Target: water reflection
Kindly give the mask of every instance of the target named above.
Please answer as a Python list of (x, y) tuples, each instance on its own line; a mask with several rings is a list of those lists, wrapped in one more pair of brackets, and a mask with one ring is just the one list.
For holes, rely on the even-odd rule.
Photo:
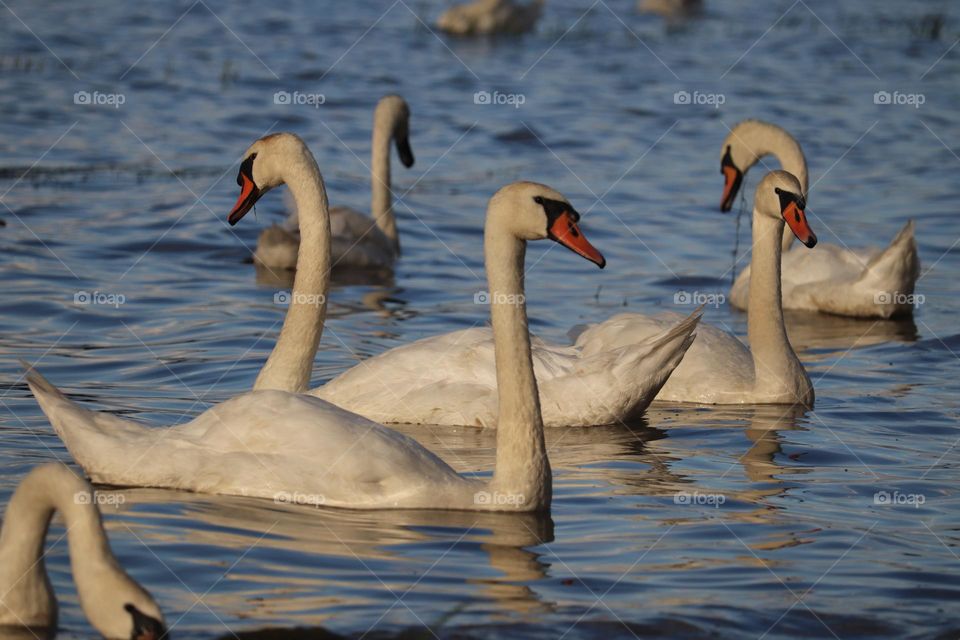
[[(217, 614), (314, 627), (330, 623), (337, 608), (364, 603), (363, 590), (384, 590), (396, 597), (411, 590), (408, 572), (428, 550), (435, 565), (476, 549), (486, 558), (487, 570), (472, 565), (465, 581), (496, 616), (533, 616), (554, 607), (531, 587), (546, 577), (549, 564), (530, 548), (554, 541), (554, 523), (549, 516), (538, 514), (508, 514), (404, 510), (368, 512), (289, 505), (239, 497), (209, 497), (157, 489), (131, 489), (118, 492), (124, 496), (123, 510), (137, 515), (114, 528), (130, 531), (149, 549), (173, 545), (193, 549), (200, 565), (206, 548), (250, 549), (251, 562), (238, 562), (229, 570), (230, 588), (213, 590), (202, 598)], [(190, 597), (164, 603), (173, 619), (194, 604)], [(351, 578), (366, 585), (364, 589), (348, 588)], [(179, 505), (175, 515), (168, 513), (171, 501)], [(438, 566), (438, 577), (451, 570)], [(166, 521), (165, 526), (157, 526), (157, 519)]]

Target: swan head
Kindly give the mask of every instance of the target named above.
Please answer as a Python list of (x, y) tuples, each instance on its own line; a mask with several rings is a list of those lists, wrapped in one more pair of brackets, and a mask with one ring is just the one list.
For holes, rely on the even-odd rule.
[(806, 204), (799, 181), (791, 173), (781, 170), (775, 170), (768, 173), (758, 185), (755, 197), (755, 210), (761, 214), (775, 219), (782, 218), (793, 232), (797, 239), (809, 248), (815, 247), (817, 240), (816, 236), (810, 227), (805, 214), (805, 208)]
[(409, 140), (409, 130), (410, 110), (406, 101), (401, 96), (392, 94), (383, 97), (378, 103), (374, 115), (374, 128), (381, 123), (390, 131), (391, 137), (395, 143), (399, 158), (404, 166), (408, 168), (412, 167), (415, 161)]
[(502, 188), (491, 198), (488, 209), (488, 224), (493, 223), (522, 240), (534, 240), (551, 239), (603, 268), (606, 263), (604, 257), (584, 236), (578, 225), (580, 215), (563, 195), (548, 186), (531, 182), (516, 182)]
[(291, 178), (291, 170), (295, 167), (311, 166), (316, 167), (316, 163), (306, 144), (296, 135), (291, 133), (275, 133), (261, 138), (252, 144), (243, 155), (236, 182), (241, 188), (241, 192), (236, 203), (228, 216), (228, 222), (232, 225), (236, 224), (255, 204), (267, 191), (284, 183)]

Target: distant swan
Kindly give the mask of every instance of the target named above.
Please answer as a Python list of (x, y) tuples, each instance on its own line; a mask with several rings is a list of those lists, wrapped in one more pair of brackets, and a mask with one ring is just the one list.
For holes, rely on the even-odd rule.
[(443, 13), (437, 21), (437, 27), (447, 33), (460, 36), (483, 35), (504, 35), (525, 33), (533, 29), (542, 12), (544, 0), (533, 0), (525, 5), (511, 0), (476, 0), (470, 3), (454, 6)]
[[(526, 241), (551, 238), (603, 267), (604, 259), (584, 238), (572, 207), (561, 194), (543, 185), (521, 181), (500, 189), (489, 202), (483, 239), (489, 290), (495, 293), (490, 308), (495, 342), (499, 421), (494, 474), (490, 480), (463, 476), (410, 437), (301, 392), (306, 389), (323, 326), (329, 282), (329, 213), (323, 180), (313, 156), (299, 138), (291, 134), (275, 134), (258, 140), (246, 152), (237, 178), (242, 191), (228, 221), (236, 224), (268, 189), (287, 183), (297, 202), (303, 238), (291, 302), (278, 340), (253, 390), (213, 407), (188, 423), (164, 429), (153, 428), (106, 413), (90, 411), (72, 402), (32, 369), (26, 379), (39, 404), (73, 456), (92, 479), (110, 484), (175, 488), (201, 492), (277, 499), (281, 494), (300, 496), (309, 503), (352, 508), (408, 508), (545, 512), (551, 505), (551, 477), (532, 362), (523, 286)], [(306, 260), (322, 268), (305, 268)]]
[[(919, 261), (914, 233), (914, 223), (909, 220), (886, 249), (854, 250), (835, 245), (820, 245), (815, 253), (798, 247), (788, 251), (794, 236), (788, 229), (784, 230), (782, 267), (783, 308), (793, 310), (819, 311), (844, 316), (886, 318), (909, 315), (914, 311), (912, 297), (919, 274)], [(721, 151), (721, 169), (726, 179), (721, 207), (725, 211), (731, 210), (745, 173), (765, 155), (773, 154), (784, 169), (798, 177), (805, 197), (808, 189), (807, 165), (805, 157), (797, 140), (779, 126), (756, 120), (746, 120), (734, 127), (724, 141)], [(752, 266), (748, 266), (738, 276), (730, 291), (730, 303), (740, 309), (747, 309)]]
[(49, 463), (35, 468), (22, 480), (12, 496), (5, 512), (0, 540), (0, 627), (20, 627), (55, 630), (58, 616), (57, 601), (44, 563), (44, 544), (50, 522), (55, 512), (60, 511), (66, 526), (72, 572), (84, 613), (92, 625), (106, 638), (113, 640), (158, 640), (166, 633), (163, 615), (153, 598), (125, 572), (111, 551), (91, 486), (63, 464)]
[[(748, 349), (736, 336), (709, 325), (700, 325), (695, 341), (657, 396), (657, 400), (711, 404), (794, 404), (814, 406), (814, 387), (791, 346), (784, 326), (780, 295), (781, 232), (785, 223), (806, 247), (813, 247), (817, 240), (806, 220), (800, 182), (788, 172), (778, 170), (767, 174), (757, 187), (753, 212), (753, 266), (757, 276), (751, 283), (749, 293)], [(633, 343), (662, 330), (671, 320), (626, 312), (588, 328), (575, 341), (585, 355)]]
[[(379, 101), (374, 113), (371, 149), (371, 216), (347, 207), (331, 207), (330, 214), (332, 241), (332, 263), (335, 268), (376, 269), (390, 269), (400, 254), (400, 241), (392, 203), (390, 149), (391, 141), (395, 143), (399, 157), (405, 168), (413, 166), (414, 158), (409, 141), (409, 123), (410, 111), (405, 99), (396, 95), (387, 95)], [(295, 210), (282, 224), (275, 224), (260, 233), (254, 258), (257, 263), (271, 269), (296, 269), (300, 237), (297, 215)]]

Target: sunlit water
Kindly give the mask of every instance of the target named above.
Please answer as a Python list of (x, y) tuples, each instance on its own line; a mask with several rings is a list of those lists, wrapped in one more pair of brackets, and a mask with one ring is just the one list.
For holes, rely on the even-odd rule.
[[(320, 627), (355, 636), (414, 628), (424, 637), (957, 637), (960, 632), (958, 461), (958, 251), (960, 55), (957, 16), (947, 11), (941, 31), (928, 15), (954, 8), (945, 2), (710, 2), (702, 19), (669, 28), (622, 0), (593, 3), (549, 2), (538, 32), (520, 39), (468, 42), (437, 37), (427, 29), (444, 2), (322, 2), (32, 3), (19, 0), (0, 10), (0, 194), (0, 384), (0, 500), (29, 468), (44, 461), (71, 459), (22, 383), (18, 357), (34, 362), (54, 382), (87, 405), (159, 425), (177, 423), (249, 388), (273, 343), (285, 309), (273, 297), (289, 285), (257, 274), (248, 260), (258, 232), (283, 211), (283, 198), (273, 193), (235, 229), (226, 226), (239, 156), (252, 140), (269, 131), (296, 130), (316, 152), (334, 203), (367, 208), (371, 107), (383, 93), (401, 92), (411, 103), (414, 169), (394, 168), (404, 254), (392, 281), (337, 286), (313, 378), (317, 385), (362, 358), (420, 337), (485, 323), (487, 308), (472, 301), (483, 288), (481, 228), (486, 198), (513, 179), (536, 179), (562, 190), (584, 215), (583, 229), (609, 259), (603, 273), (563, 249), (530, 247), (527, 289), (532, 326), (542, 336), (562, 341), (569, 327), (626, 310), (690, 310), (673, 302), (677, 292), (724, 293), (731, 279), (737, 215), (720, 215), (719, 145), (729, 127), (747, 116), (778, 121), (800, 138), (811, 164), (810, 220), (822, 242), (884, 245), (910, 217), (917, 221), (924, 301), (912, 322), (880, 323), (791, 315), (789, 329), (816, 386), (817, 409), (654, 406), (640, 425), (549, 431), (555, 497), (552, 518), (418, 512), (360, 513), (150, 490), (115, 492), (104, 512), (114, 547), (126, 568), (158, 597), (178, 638), (208, 638), (267, 627)], [(406, 430), (462, 470), (491, 470), (492, 433), (424, 427)], [(48, 553), (66, 636), (90, 636), (70, 579), (64, 542)], [(722, 303), (705, 318), (744, 335), (747, 317)], [(276, 91), (324, 94), (323, 106), (274, 104)], [(920, 107), (874, 104), (877, 90), (925, 96)], [(122, 106), (74, 104), (77, 91), (123, 95)], [(723, 95), (723, 105), (676, 105), (676, 91)], [(523, 95), (520, 106), (474, 104), (477, 91)], [(749, 217), (740, 217), (740, 256), (749, 243)], [(99, 293), (96, 304), (76, 304), (80, 292)], [(877, 504), (876, 493), (915, 504)]]

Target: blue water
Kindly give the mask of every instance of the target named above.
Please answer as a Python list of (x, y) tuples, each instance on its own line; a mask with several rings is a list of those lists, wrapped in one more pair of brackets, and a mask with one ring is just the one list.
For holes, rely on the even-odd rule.
[[(700, 19), (674, 25), (636, 13), (632, 1), (549, 2), (536, 32), (520, 39), (464, 41), (434, 35), (427, 27), (447, 4), (439, 0), (380, 2), (43, 3), (11, 0), (0, 12), (0, 314), (0, 501), (30, 467), (70, 457), (31, 398), (16, 360), (23, 357), (87, 405), (159, 425), (178, 423), (248, 388), (270, 350), (284, 311), (272, 298), (289, 284), (257, 273), (249, 259), (259, 230), (283, 214), (283, 198), (272, 193), (236, 229), (226, 226), (239, 156), (254, 139), (268, 131), (295, 130), (313, 147), (334, 203), (367, 208), (370, 111), (381, 94), (402, 93), (411, 104), (415, 168), (394, 170), (404, 254), (392, 279), (339, 283), (313, 377), (318, 385), (362, 358), (418, 338), (486, 322), (486, 309), (472, 300), (484, 288), (481, 233), (485, 201), (501, 185), (520, 178), (546, 182), (567, 195), (584, 216), (583, 229), (609, 260), (603, 273), (567, 252), (531, 246), (526, 296), (535, 331), (561, 341), (572, 324), (602, 320), (621, 310), (674, 310), (677, 291), (725, 292), (731, 280), (738, 215), (720, 215), (719, 147), (729, 127), (748, 116), (772, 120), (799, 137), (811, 165), (810, 221), (821, 242), (882, 246), (913, 217), (924, 271), (917, 290), (925, 298), (912, 321), (892, 323), (790, 315), (789, 331), (816, 385), (817, 409), (653, 406), (639, 425), (548, 432), (555, 498), (551, 518), (426, 512), (360, 513), (150, 490), (123, 490), (104, 512), (114, 548), (129, 572), (156, 595), (177, 638), (229, 637), (265, 627), (321, 627), (351, 636), (390, 635), (413, 627), (418, 637), (920, 638), (960, 636), (960, 565), (958, 295), (960, 45), (957, 6), (943, 1), (711, 1)], [(490, 470), (494, 436), (475, 429), (404, 428), (461, 470)], [(90, 637), (72, 585), (64, 542), (48, 550), (65, 637)], [(705, 319), (745, 335), (746, 316), (720, 304)], [(324, 95), (322, 106), (274, 104), (276, 91)], [(877, 91), (924, 96), (921, 106), (874, 104)], [(524, 97), (520, 106), (474, 104), (478, 90)], [(674, 104), (677, 91), (724, 96), (720, 106)], [(876, 504), (877, 492), (912, 500), (914, 504)], [(749, 217), (740, 217), (740, 256), (749, 242)], [(104, 104), (74, 104), (76, 91)], [(75, 304), (84, 291), (105, 304)]]

